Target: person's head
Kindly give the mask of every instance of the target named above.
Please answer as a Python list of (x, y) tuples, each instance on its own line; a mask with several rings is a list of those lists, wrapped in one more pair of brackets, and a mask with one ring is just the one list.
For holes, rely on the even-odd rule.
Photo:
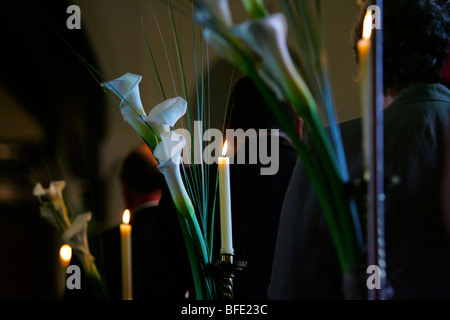
[(164, 184), (164, 179), (161, 173), (157, 168), (158, 164), (153, 155), (146, 145), (144, 145), (132, 151), (124, 160), (120, 174), (120, 178), (125, 204), (127, 208), (133, 211), (146, 202), (156, 200), (160, 200), (162, 191)]
[[(384, 86), (386, 95), (394, 95), (412, 84), (421, 83), (438, 83), (443, 82), (443, 71), (449, 47), (450, 33), (450, 0), (390, 0), (384, 2), (383, 18), (384, 74)], [(353, 38), (354, 50), (357, 56), (356, 42), (362, 37), (362, 28), (364, 16), (371, 1), (367, 1), (362, 7), (361, 14), (353, 31)]]

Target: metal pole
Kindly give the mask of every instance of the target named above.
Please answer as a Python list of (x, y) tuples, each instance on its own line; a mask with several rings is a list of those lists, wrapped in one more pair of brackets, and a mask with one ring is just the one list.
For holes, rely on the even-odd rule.
[[(385, 200), (384, 185), (384, 119), (383, 115), (384, 101), (383, 72), (383, 22), (381, 21), (381, 28), (373, 30), (372, 46), (373, 62), (373, 75), (374, 93), (373, 110), (371, 111), (369, 137), (370, 155), (368, 166), (370, 176), (367, 189), (368, 203), (367, 211), (368, 217), (368, 265), (375, 265), (379, 267), (380, 273), (380, 290), (369, 290), (368, 294), (369, 300), (379, 300), (386, 299), (386, 265), (385, 246), (384, 223), (384, 204)], [(383, 0), (375, 0), (375, 4), (380, 11), (381, 17), (383, 17)]]

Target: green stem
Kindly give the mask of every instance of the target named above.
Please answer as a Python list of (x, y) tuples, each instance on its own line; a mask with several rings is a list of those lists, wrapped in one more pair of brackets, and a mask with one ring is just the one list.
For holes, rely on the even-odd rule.
[(187, 193), (182, 180), (179, 165), (173, 163), (172, 160), (168, 160), (167, 162), (159, 166), (160, 171), (163, 173), (177, 211), (185, 220), (180, 219), (180, 223), (188, 251), (196, 290), (197, 299), (212, 299), (215, 297), (213, 279), (207, 275), (207, 268), (209, 264), (209, 257), (202, 231), (198, 222), (193, 205)]
[(214, 216), (216, 205), (217, 196), (218, 182), (218, 167), (216, 170), (216, 176), (214, 190), (214, 195), (212, 209), (211, 213), (212, 211), (210, 222), (208, 237), (207, 242), (208, 240), (209, 256), (209, 260), (212, 261), (213, 250), (214, 236), (214, 228), (215, 214)]
[(197, 261), (197, 258), (193, 244), (192, 239), (191, 233), (189, 231), (188, 224), (184, 216), (180, 214), (177, 209), (177, 215), (180, 225), (185, 243), (190, 263), (193, 280), (195, 293), (198, 300), (205, 300), (205, 293), (202, 286), (201, 275)]
[(190, 215), (192, 217), (187, 219), (189, 224), (190, 230), (192, 234), (193, 243), (196, 250), (197, 256), (197, 260), (199, 264), (205, 292), (205, 298), (210, 300), (215, 298), (214, 280), (207, 274), (207, 270), (209, 263), (210, 265), (209, 257), (201, 230), (197, 220), (194, 216)]

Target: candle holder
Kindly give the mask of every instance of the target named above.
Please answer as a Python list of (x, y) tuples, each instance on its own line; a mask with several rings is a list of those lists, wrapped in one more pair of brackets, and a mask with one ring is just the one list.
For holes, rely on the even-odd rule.
[(246, 267), (247, 263), (246, 261), (238, 261), (234, 262), (234, 254), (220, 254), (220, 260), (214, 262), (214, 270), (219, 280), (219, 300), (233, 300), (233, 279), (236, 272), (241, 270)]
[[(364, 296), (370, 300), (387, 300), (392, 298), (394, 292), (392, 287), (388, 283), (384, 266), (386, 263), (385, 258), (386, 256), (384, 246), (379, 247), (379, 243), (385, 243), (384, 227), (377, 230), (376, 234), (367, 232), (367, 241), (368, 245), (364, 254), (368, 256), (370, 250), (375, 251), (369, 245), (370, 236), (373, 243), (377, 243), (376, 252), (378, 256), (374, 263), (366, 262), (366, 265), (377, 265), (380, 269), (380, 282), (381, 288), (376, 290), (370, 290), (364, 294), (363, 290), (367, 290), (364, 285), (367, 275), (363, 269), (362, 265), (352, 269), (344, 277), (344, 294), (347, 299), (363, 299)], [(368, 193), (368, 184), (362, 172), (359, 177), (351, 180), (349, 185), (350, 191), (353, 197), (357, 202), (362, 204), (361, 209), (365, 214), (365, 220), (368, 220), (368, 207), (367, 203)], [(400, 177), (396, 175), (385, 176), (383, 183), (385, 192), (384, 198), (391, 192), (395, 190), (401, 183)], [(368, 222), (368, 230), (370, 224)]]

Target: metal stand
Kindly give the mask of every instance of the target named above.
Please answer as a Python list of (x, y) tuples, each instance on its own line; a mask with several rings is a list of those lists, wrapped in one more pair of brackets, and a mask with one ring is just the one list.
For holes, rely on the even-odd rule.
[[(375, 289), (367, 290), (366, 284), (367, 276), (366, 269), (369, 265), (362, 262), (360, 266), (356, 266), (344, 276), (343, 285), (344, 297), (351, 300), (358, 299), (356, 300), (366, 299), (375, 300), (374, 298), (386, 300), (391, 299), (394, 293), (392, 288), (387, 281), (386, 274), (381, 267), (380, 269), (380, 289)], [(368, 184), (363, 175), (359, 176), (361, 177), (352, 180), (350, 186), (350, 192), (352, 196), (357, 202), (362, 204), (361, 211), (366, 213), (367, 217), (369, 214), (367, 198), (368, 196)], [(401, 184), (400, 176), (394, 175), (384, 179), (383, 184), (386, 194), (394, 190)], [(370, 230), (368, 230), (366, 237), (369, 244), (371, 237)], [(368, 255), (367, 251), (363, 254)], [(380, 266), (374, 263), (376, 266), (380, 267)], [(367, 292), (364, 294), (363, 290)]]
[(234, 275), (237, 271), (241, 271), (247, 265), (247, 261), (240, 261), (234, 262), (234, 254), (220, 254), (220, 260), (214, 263), (214, 267), (215, 272), (218, 277), (219, 281), (219, 300), (233, 300), (233, 281)]

